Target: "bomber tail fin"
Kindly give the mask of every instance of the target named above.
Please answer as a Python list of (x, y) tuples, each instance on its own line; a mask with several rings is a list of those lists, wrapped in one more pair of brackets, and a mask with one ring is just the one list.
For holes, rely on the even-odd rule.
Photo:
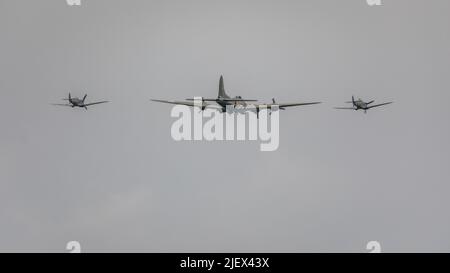
[(219, 91), (218, 96), (224, 98), (228, 98), (230, 97), (226, 94), (224, 86), (224, 80), (222, 75), (220, 78), (219, 87)]

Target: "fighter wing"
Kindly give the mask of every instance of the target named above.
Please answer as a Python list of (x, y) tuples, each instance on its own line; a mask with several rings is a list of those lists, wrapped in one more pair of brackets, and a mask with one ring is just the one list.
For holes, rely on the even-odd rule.
[(355, 108), (353, 107), (349, 108), (351, 107), (335, 107), (335, 109), (346, 110), (355, 110)]
[(52, 104), (50, 105), (63, 106), (67, 106), (71, 107), (73, 105), (69, 104)]
[(369, 109), (381, 106), (391, 104), (394, 102), (386, 102), (388, 103), (376, 104), (378, 105), (369, 106), (368, 109)]
[(95, 102), (82, 105), (85, 106), (89, 106), (98, 104), (107, 103), (110, 101), (101, 101), (99, 102)]
[(212, 104), (209, 104), (203, 101), (202, 104), (203, 105), (198, 105), (193, 101), (171, 101), (165, 100), (151, 99), (151, 101), (163, 103), (170, 104), (179, 105), (183, 105), (191, 107), (200, 107), (217, 108), (221, 108), (216, 105)]

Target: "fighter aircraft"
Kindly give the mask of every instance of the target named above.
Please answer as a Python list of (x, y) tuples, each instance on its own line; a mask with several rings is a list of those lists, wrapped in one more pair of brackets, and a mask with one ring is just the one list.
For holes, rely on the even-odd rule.
[(376, 101), (373, 100), (369, 102), (364, 102), (364, 101), (360, 99), (356, 100), (355, 101), (354, 96), (352, 96), (352, 101), (345, 102), (348, 103), (352, 103), (353, 105), (353, 107), (335, 107), (335, 109), (348, 110), (364, 110), (364, 113), (367, 113), (367, 110), (385, 105), (391, 104), (394, 102), (388, 102), (374, 105), (370, 105)]
[[(194, 107), (201, 107), (201, 110), (203, 110), (207, 107), (217, 108), (222, 112), (226, 112), (226, 108), (229, 104), (235, 108), (240, 109), (238, 108), (245, 109), (249, 104), (255, 108), (257, 115), (262, 107), (267, 107), (269, 110), (272, 105), (278, 105), (280, 110), (284, 110), (288, 107), (309, 105), (318, 104), (322, 102), (295, 103), (276, 103), (275, 99), (272, 99), (272, 103), (266, 104), (254, 104), (250, 102), (258, 102), (254, 99), (245, 99), (240, 96), (231, 97), (225, 92), (223, 75), (222, 77), (221, 75), (219, 83), (219, 90), (217, 98), (201, 98), (201, 105), (195, 104), (194, 99), (187, 99), (184, 101), (176, 101), (160, 100), (152, 99), (152, 101), (171, 104), (180, 105), (184, 105)], [(216, 105), (210, 104), (207, 102), (216, 102), (219, 107)]]
[(64, 106), (68, 106), (73, 108), (76, 107), (84, 108), (87, 110), (88, 108), (86, 107), (98, 104), (106, 103), (109, 101), (102, 101), (89, 103), (85, 103), (85, 102), (87, 95), (87, 94), (82, 98), (84, 99), (80, 99), (76, 97), (71, 97), (71, 95), (69, 92), (68, 98), (62, 100), (65, 100), (69, 102), (70, 103), (62, 104), (53, 104), (51, 105)]

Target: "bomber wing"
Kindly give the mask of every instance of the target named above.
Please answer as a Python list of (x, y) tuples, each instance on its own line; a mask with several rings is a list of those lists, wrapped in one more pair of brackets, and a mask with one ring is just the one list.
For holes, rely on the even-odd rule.
[(320, 102), (309, 102), (307, 103), (281, 103), (269, 104), (272, 105), (277, 105), (281, 108), (279, 109), (289, 107), (302, 106), (318, 104), (322, 103)]
[[(255, 102), (259, 100), (251, 99), (233, 98), (222, 98), (216, 99), (204, 98), (203, 101), (207, 101), (216, 102), (217, 100), (221, 101), (238, 102)], [(190, 98), (189, 98), (185, 100), (187, 100), (188, 101), (194, 101), (194, 99)]]
[(255, 105), (255, 107), (259, 109), (260, 108), (263, 106), (267, 106), (268, 109), (270, 107), (276, 105), (280, 108), (279, 109), (283, 110), (288, 107), (304, 106), (311, 105), (319, 104), (322, 102), (316, 102), (298, 103), (277, 103), (273, 102), (275, 103), (261, 104)]
[(194, 101), (171, 101), (167, 100), (151, 99), (151, 101), (162, 103), (177, 105), (183, 105), (191, 107), (200, 107), (205, 108), (203, 107), (220, 108), (220, 109), (222, 108), (216, 105), (207, 103), (203, 100), (201, 105), (196, 104)]

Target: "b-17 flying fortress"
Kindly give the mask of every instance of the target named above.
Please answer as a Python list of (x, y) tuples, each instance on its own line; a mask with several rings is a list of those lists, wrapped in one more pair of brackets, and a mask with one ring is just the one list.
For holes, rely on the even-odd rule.
[(207, 102), (215, 102), (219, 105), (219, 109), (222, 113), (226, 111), (226, 106), (232, 106), (237, 109), (244, 108), (244, 109), (248, 106), (256, 110), (257, 116), (262, 108), (269, 108), (274, 105), (278, 106), (280, 110), (284, 110), (288, 107), (301, 106), (317, 104), (322, 103), (320, 102), (296, 103), (276, 103), (274, 98), (271, 103), (261, 104), (251, 103), (249, 106), (248, 102), (258, 102), (254, 99), (244, 99), (240, 96), (230, 97), (226, 92), (224, 86), (224, 80), (222, 75), (219, 82), (219, 88), (218, 97), (214, 99), (205, 98), (201, 98), (201, 104), (197, 105), (192, 99), (186, 99), (186, 101), (178, 101), (158, 100), (152, 99), (152, 101), (171, 104), (180, 105), (184, 105), (192, 107), (201, 106), (202, 110), (213, 105)]

